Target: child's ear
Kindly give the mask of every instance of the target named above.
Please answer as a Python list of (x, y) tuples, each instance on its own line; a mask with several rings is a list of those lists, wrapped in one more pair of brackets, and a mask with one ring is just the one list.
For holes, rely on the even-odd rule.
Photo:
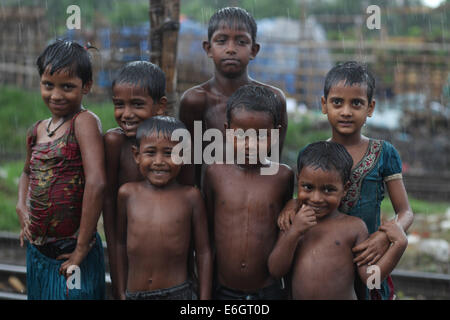
[(226, 122), (224, 122), (224, 128), (226, 131), (229, 127), (228, 128), (228, 123)]
[(91, 80), (87, 82), (82, 86), (82, 93), (85, 95), (89, 93), (92, 87), (93, 83), (93, 81)]
[(207, 56), (211, 58), (212, 57), (210, 53), (210, 50), (211, 46), (210, 42), (205, 40), (206, 41), (203, 41), (202, 45), (203, 49), (207, 55)]
[(132, 148), (132, 151), (134, 159), (137, 165), (138, 163), (138, 166), (140, 161), (139, 158), (139, 150), (137, 146), (133, 144), (131, 148)]
[(323, 114), (327, 114), (326, 100), (324, 96), (321, 97), (321, 102), (322, 112)]
[(252, 49), (250, 57), (250, 60), (253, 60), (257, 55), (260, 49), (260, 44), (258, 43), (256, 43), (252, 45)]
[(373, 100), (369, 103), (368, 110), (368, 116), (371, 117), (374, 111), (376, 102), (375, 99), (371, 99)]
[(156, 110), (156, 114), (159, 115), (164, 115), (166, 112), (167, 104), (168, 100), (166, 96), (163, 96), (159, 101), (158, 105), (158, 109)]

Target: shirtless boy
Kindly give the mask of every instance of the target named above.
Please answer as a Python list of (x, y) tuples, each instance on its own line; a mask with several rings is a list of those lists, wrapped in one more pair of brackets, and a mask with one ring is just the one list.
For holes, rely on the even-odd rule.
[(171, 117), (156, 116), (146, 120), (138, 127), (136, 138), (136, 144), (133, 148), (134, 158), (145, 181), (126, 183), (120, 187), (118, 194), (118, 211), (117, 226), (126, 226), (125, 233), (122, 228), (118, 228), (118, 289), (121, 298), (135, 299), (182, 300), (196, 299), (196, 294), (192, 288), (192, 284), (188, 276), (188, 255), (191, 236), (194, 240), (199, 283), (199, 299), (210, 299), (212, 267), (205, 207), (200, 191), (194, 187), (179, 185), (176, 179), (181, 167), (172, 161), (172, 148), (177, 144), (171, 140), (171, 135), (175, 129), (186, 129), (181, 122)]
[[(278, 107), (280, 114), (280, 130), (279, 153), (281, 153), (287, 127), (286, 101), (283, 93), (280, 89), (258, 82), (249, 77), (247, 69), (248, 63), (255, 58), (261, 46), (256, 42), (257, 24), (251, 15), (243, 9), (235, 7), (221, 8), (210, 19), (208, 27), (208, 41), (203, 41), (203, 49), (214, 64), (214, 75), (210, 80), (186, 91), (180, 99), (180, 119), (191, 133), (191, 137), (194, 138), (194, 121), (201, 121), (203, 131), (210, 128), (215, 128), (224, 132), (223, 124), (226, 120), (226, 104), (229, 97), (240, 87), (249, 84), (259, 85), (268, 88), (278, 95), (282, 102)], [(186, 165), (183, 169), (181, 174), (183, 183), (200, 185), (201, 165), (196, 165), (194, 171), (194, 165)]]
[(369, 276), (371, 285), (379, 285), (395, 267), (407, 246), (407, 239), (402, 227), (394, 220), (387, 222), (379, 228), (387, 234), (391, 244), (389, 248), (376, 264), (369, 269), (369, 264), (354, 264), (352, 248), (368, 238), (368, 230), (362, 219), (338, 212), (338, 208), (350, 185), (349, 180), (353, 159), (343, 146), (334, 142), (321, 141), (312, 144), (299, 153), (298, 164), (298, 209), (290, 229), (280, 233), (278, 241), (269, 258), (269, 271), (276, 279), (291, 272), (292, 299), (357, 299), (353, 282), (358, 275), (364, 284), (368, 284)]
[[(271, 148), (271, 138), (270, 129), (280, 129), (278, 108), (281, 100), (269, 89), (259, 86), (248, 85), (238, 89), (229, 100), (227, 106), (225, 129), (242, 130), (255, 129), (260, 135), (263, 129), (267, 129), (267, 136), (258, 138), (256, 147), (249, 138), (245, 143), (245, 160), (243, 164), (212, 164), (206, 168), (203, 187), (215, 250), (216, 266), (214, 299), (284, 299), (286, 295), (280, 281), (273, 278), (268, 272), (267, 259), (276, 241), (278, 230), (276, 222), (279, 213), (288, 200), (292, 198), (294, 178), (293, 172), (288, 166), (280, 164), (277, 173), (272, 175), (262, 175), (260, 169), (269, 165), (267, 160), (258, 158), (253, 162), (257, 148)], [(233, 142), (236, 156), (237, 141), (234, 137)]]
[(165, 96), (165, 75), (159, 67), (149, 62), (143, 61), (135, 61), (126, 64), (119, 72), (112, 85), (112, 98), (114, 106), (114, 115), (119, 127), (110, 130), (104, 135), (107, 181), (107, 185), (103, 210), (104, 225), (108, 251), (114, 298), (118, 298), (117, 286), (116, 259), (116, 213), (117, 193), (120, 186), (127, 182), (144, 180), (135, 162), (131, 150), (138, 126), (144, 120), (155, 115), (161, 114), (165, 111), (167, 100)]

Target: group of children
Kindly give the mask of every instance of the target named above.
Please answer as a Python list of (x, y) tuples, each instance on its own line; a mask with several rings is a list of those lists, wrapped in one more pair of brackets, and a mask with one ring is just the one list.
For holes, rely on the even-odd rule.
[[(389, 142), (366, 138), (360, 130), (375, 108), (373, 77), (363, 65), (353, 62), (336, 65), (326, 76), (322, 108), (332, 126), (332, 137), (327, 141), (316, 142), (302, 149), (298, 155), (297, 177), (289, 166), (280, 163), (276, 174), (262, 175), (260, 169), (270, 165), (270, 159), (260, 159), (257, 149), (265, 148), (269, 155), (273, 144), (271, 130), (279, 129), (280, 154), (287, 128), (286, 102), (282, 91), (251, 79), (247, 71), (248, 62), (255, 58), (259, 50), (256, 40), (256, 23), (249, 13), (240, 8), (222, 8), (211, 17), (203, 48), (215, 65), (214, 75), (210, 80), (185, 92), (181, 98), (179, 120), (165, 115), (166, 103), (164, 74), (158, 66), (144, 61), (128, 62), (117, 74), (112, 85), (114, 115), (119, 127), (109, 130), (103, 137), (100, 120), (81, 105), (82, 99), (92, 86), (92, 72), (87, 50), (74, 42), (59, 40), (48, 46), (37, 60), (42, 97), (52, 116), (35, 124), (27, 135), (27, 158), (19, 183), (17, 211), (21, 226), (21, 244), (27, 239), (27, 286), (29, 299), (103, 299), (105, 294), (105, 272), (102, 243), (95, 227), (102, 211), (109, 259), (113, 297), (119, 299), (393, 299), (393, 287), (389, 276), (407, 246), (405, 232), (412, 223), (413, 217), (402, 180), (400, 156)], [(201, 121), (204, 129), (256, 130), (259, 134), (256, 142), (244, 140), (245, 163), (216, 163), (209, 165), (177, 164), (172, 155), (177, 142), (171, 140), (172, 133), (179, 129), (194, 132), (194, 121)], [(381, 223), (380, 206), (386, 187), (396, 213), (395, 219)], [(67, 283), (73, 265), (80, 267), (81, 287), (69, 289)], [(374, 289), (367, 284), (372, 265), (377, 267), (378, 279), (384, 281)], [(295, 177), (298, 183), (298, 196), (293, 199)], [(238, 140), (234, 136), (231, 147), (237, 148)]]

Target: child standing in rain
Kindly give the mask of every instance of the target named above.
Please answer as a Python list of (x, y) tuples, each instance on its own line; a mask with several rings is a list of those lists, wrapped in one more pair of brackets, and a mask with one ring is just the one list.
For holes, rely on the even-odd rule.
[[(105, 274), (102, 242), (96, 230), (97, 223), (102, 207), (105, 177), (103, 146), (101, 123), (97, 116), (82, 106), (82, 98), (90, 91), (92, 84), (92, 68), (87, 50), (75, 42), (58, 40), (46, 48), (36, 61), (40, 76), (40, 89), (42, 97), (51, 114), (49, 119), (41, 120), (34, 124), (27, 135), (27, 155), (24, 169), (19, 181), (17, 212), (21, 226), (20, 242), (22, 246), (24, 237), (28, 239), (27, 250), (27, 281), (28, 299), (103, 299), (105, 294)], [(80, 288), (69, 289), (66, 280), (74, 266), (79, 267)]]
[[(362, 128), (366, 121), (367, 117), (371, 117), (375, 107), (375, 101), (373, 97), (375, 86), (375, 80), (372, 75), (364, 65), (351, 61), (333, 67), (326, 76), (324, 90), (324, 95), (321, 99), (322, 105), (322, 113), (326, 114), (332, 128), (332, 134), (331, 141), (342, 144), (353, 158), (353, 165), (350, 180), (350, 187), (339, 208), (340, 211), (349, 215), (361, 218), (368, 228), (369, 238), (352, 248), (355, 255), (354, 262), (359, 265), (374, 264), (388, 251), (390, 243), (387, 233), (379, 229), (381, 225), (380, 206), (384, 196), (386, 187), (396, 215), (397, 222), (406, 233), (413, 221), (413, 215), (402, 179), (402, 166), (399, 154), (389, 142), (365, 137), (361, 132)], [(394, 299), (394, 290), (392, 280), (390, 276), (382, 284), (380, 290), (375, 289), (358, 294), (360, 298), (373, 299)], [(278, 221), (281, 230), (287, 230), (296, 213), (299, 209), (297, 201), (291, 201), (282, 212)]]
[[(257, 81), (248, 76), (248, 63), (254, 59), (260, 50), (260, 46), (256, 41), (257, 26), (255, 20), (246, 10), (236, 7), (227, 7), (219, 10), (210, 18), (208, 29), (208, 40), (203, 42), (203, 48), (208, 56), (214, 63), (214, 75), (210, 80), (186, 91), (180, 99), (180, 119), (191, 133), (191, 137), (194, 137), (194, 121), (201, 121), (203, 130), (214, 128), (224, 131), (223, 125), (226, 121), (226, 106), (228, 98), (239, 88), (245, 85), (258, 85), (268, 88), (278, 96), (281, 102), (279, 108), (281, 126), (280, 131), (279, 153), (281, 153), (287, 128), (286, 102), (283, 92), (279, 89)], [(181, 182), (200, 185), (201, 175), (201, 166), (185, 165), (181, 174)]]
[(117, 246), (116, 240), (117, 226), (117, 212), (116, 207), (118, 190), (122, 184), (129, 182), (140, 181), (144, 179), (140, 173), (132, 154), (132, 147), (139, 124), (150, 117), (163, 114), (165, 110), (167, 101), (165, 94), (165, 73), (156, 65), (146, 61), (134, 61), (128, 63), (119, 71), (112, 84), (112, 99), (114, 106), (114, 116), (119, 127), (110, 129), (104, 136), (107, 183), (103, 212), (104, 225), (109, 257), (113, 297), (117, 299), (119, 295), (117, 288), (117, 274), (116, 267), (118, 263), (116, 250)]

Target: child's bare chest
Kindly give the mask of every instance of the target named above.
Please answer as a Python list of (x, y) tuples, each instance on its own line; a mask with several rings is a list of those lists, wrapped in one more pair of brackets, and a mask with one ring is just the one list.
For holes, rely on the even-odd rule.
[(226, 105), (228, 97), (215, 95), (213, 94), (208, 94), (206, 98), (206, 107), (204, 113), (204, 120), (206, 128), (203, 129), (215, 128), (220, 130), (224, 133), (224, 125), (226, 122)]

